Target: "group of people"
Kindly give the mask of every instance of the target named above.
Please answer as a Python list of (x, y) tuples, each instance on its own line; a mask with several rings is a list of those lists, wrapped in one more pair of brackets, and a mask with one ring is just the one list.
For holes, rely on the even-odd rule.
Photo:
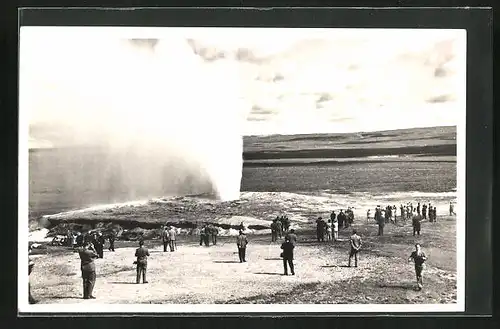
[(199, 246), (205, 245), (206, 247), (210, 246), (210, 241), (211, 239), (213, 245), (217, 245), (217, 237), (219, 232), (217, 227), (216, 227), (212, 224), (206, 224), (206, 223), (201, 227), (200, 232), (200, 241)]
[(161, 236), (163, 244), (163, 252), (167, 252), (167, 248), (169, 247), (170, 248), (170, 252), (174, 252), (177, 248), (176, 241), (176, 236), (177, 234), (176, 229), (168, 225), (162, 227), (162, 232)]
[(271, 226), (271, 238), (273, 242), (277, 240), (278, 236), (280, 239), (283, 237), (284, 233), (289, 231), (290, 227), (290, 220), (287, 215), (280, 215), (282, 216), (278, 216), (272, 221)]

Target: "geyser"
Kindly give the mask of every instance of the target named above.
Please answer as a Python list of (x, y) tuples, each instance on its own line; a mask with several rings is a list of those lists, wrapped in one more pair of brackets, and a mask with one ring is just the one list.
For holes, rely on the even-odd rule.
[(59, 33), (30, 35), (27, 30), (22, 30), (20, 40), (20, 111), (26, 111), (30, 121), (30, 138), (50, 140), (55, 149), (45, 154), (39, 153), (36, 164), (37, 177), (30, 175), (30, 180), (50, 180), (52, 184), (60, 185), (61, 199), (77, 200), (80, 204), (115, 202), (171, 195), (209, 193), (221, 200), (239, 199), (242, 170), (242, 124), (245, 118), (246, 108), (241, 98), (237, 63), (229, 60), (207, 63), (195, 54), (186, 39), (175, 37), (160, 39), (119, 39), (104, 35), (92, 34), (90, 38)]

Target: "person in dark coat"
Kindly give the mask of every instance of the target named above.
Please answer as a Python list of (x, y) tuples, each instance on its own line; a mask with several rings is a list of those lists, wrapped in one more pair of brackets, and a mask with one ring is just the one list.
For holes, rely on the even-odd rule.
[(420, 235), (421, 227), (421, 215), (417, 214), (412, 219), (413, 232), (413, 236), (415, 236), (415, 234)]
[(202, 246), (205, 240), (204, 236), (206, 233), (206, 226), (203, 226), (200, 230), (200, 241), (199, 245)]
[(415, 251), (413, 251), (408, 260), (408, 262), (414, 261), (415, 267), (415, 271), (417, 282), (417, 289), (422, 291), (423, 285), (422, 273), (425, 266), (425, 262), (427, 258), (425, 254), (421, 249), (421, 247), (419, 243), (415, 244)]
[(81, 268), (83, 284), (83, 299), (94, 299), (96, 298), (92, 295), (96, 280), (96, 272), (95, 268), (94, 259), (99, 257), (92, 245), (90, 236), (86, 236), (84, 240), (84, 246), (79, 248), (78, 250), (81, 261)]
[(323, 242), (325, 241), (324, 235), (325, 237), (325, 223), (322, 218), (323, 217), (319, 217), (316, 221), (316, 225), (317, 241), (320, 242), (320, 241)]
[(378, 225), (378, 236), (383, 236), (384, 232), (385, 220), (382, 215), (380, 208), (377, 208), (375, 214), (375, 219)]
[(280, 239), (281, 239), (283, 235), (283, 225), (281, 221), (281, 219), (280, 221), (278, 216), (276, 220), (277, 234)]
[(115, 250), (114, 244), (115, 242), (115, 232), (113, 231), (109, 234), (108, 238), (109, 242), (109, 246), (108, 250), (114, 252)]
[(103, 258), (103, 253), (105, 241), (105, 239), (102, 233), (100, 232), (99, 231), (97, 238), (97, 245), (99, 249), (97, 249), (99, 257), (99, 258)]
[(136, 284), (140, 284), (141, 273), (142, 275), (142, 279), (144, 284), (149, 282), (146, 280), (147, 262), (147, 257), (150, 256), (148, 249), (144, 246), (144, 241), (140, 239), (139, 244), (139, 248), (136, 249), (135, 256), (137, 259), (135, 263), (137, 264), (137, 269)]
[(270, 226), (271, 230), (271, 241), (273, 242), (277, 241), (278, 231), (277, 223), (274, 219)]
[(339, 214), (337, 215), (337, 219), (339, 227), (339, 229), (340, 229), (344, 228), (345, 222), (346, 221), (346, 217), (342, 209), (341, 209)]
[(282, 254), (284, 269), (284, 275), (288, 275), (288, 265), (290, 268), (291, 274), (295, 276), (294, 265), (293, 263), (294, 255), (293, 253), (295, 245), (290, 241), (290, 239), (288, 235), (286, 238), (285, 236), (285, 242), (281, 245), (281, 249), (283, 250)]
[(240, 229), (239, 234), (236, 240), (236, 245), (237, 243), (239, 257), (240, 263), (242, 262), (246, 262), (246, 247), (248, 243), (248, 241), (246, 235)]
[(215, 245), (217, 244), (218, 228), (213, 225), (211, 225), (210, 229), (210, 233), (212, 240), (212, 244)]

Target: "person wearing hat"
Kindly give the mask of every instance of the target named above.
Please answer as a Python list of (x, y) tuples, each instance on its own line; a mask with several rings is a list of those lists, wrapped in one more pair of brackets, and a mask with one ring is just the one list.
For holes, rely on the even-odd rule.
[(241, 229), (239, 232), (239, 234), (236, 240), (236, 245), (237, 243), (239, 257), (240, 263), (242, 262), (246, 262), (246, 247), (248, 243), (247, 237), (246, 236)]
[(290, 236), (286, 236), (285, 238), (285, 242), (280, 246), (283, 251), (281, 255), (283, 259), (284, 271), (284, 275), (288, 275), (288, 266), (290, 267), (291, 275), (295, 275), (294, 267), (293, 262), (294, 254), (293, 256), (294, 245), (290, 240)]
[(83, 284), (83, 298), (86, 299), (96, 299), (92, 294), (94, 287), (96, 279), (96, 272), (95, 268), (94, 259), (99, 257), (93, 248), (90, 236), (86, 235), (84, 239), (84, 246), (78, 249), (79, 254), (81, 261), (81, 268)]
[(169, 243), (171, 253), (172, 252), (176, 250), (176, 231), (174, 227), (168, 227)]
[(96, 247), (98, 248), (97, 250), (99, 257), (99, 258), (103, 258), (103, 253), (105, 241), (105, 239), (101, 231), (97, 235), (97, 243)]
[(425, 254), (421, 249), (420, 243), (416, 243), (415, 246), (415, 251), (412, 252), (408, 260), (408, 262), (414, 261), (415, 266), (415, 270), (417, 281), (417, 288), (418, 290), (422, 290), (423, 286), (422, 273), (425, 266), (425, 262), (427, 258)]
[(318, 219), (316, 221), (316, 225), (317, 241), (320, 242), (320, 241), (323, 242), (325, 241), (324, 235), (325, 237), (325, 223), (322, 218), (323, 217), (318, 217)]
[(137, 269), (136, 284), (140, 283), (141, 274), (142, 275), (143, 283), (149, 283), (146, 279), (147, 263), (147, 257), (150, 256), (148, 249), (144, 246), (144, 241), (140, 239), (139, 244), (139, 248), (137, 248), (135, 253), (135, 257), (137, 257), (137, 261), (135, 262), (137, 266)]

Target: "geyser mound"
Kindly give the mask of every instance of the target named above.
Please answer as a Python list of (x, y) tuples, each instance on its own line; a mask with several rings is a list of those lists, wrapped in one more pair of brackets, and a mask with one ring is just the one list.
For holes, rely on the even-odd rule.
[[(85, 203), (103, 203), (164, 196), (209, 193), (224, 201), (239, 199), (243, 159), (242, 125), (246, 111), (241, 99), (237, 65), (229, 60), (208, 64), (195, 54), (184, 38), (153, 39), (120, 39), (93, 34), (91, 39), (56, 33), (33, 36), (22, 30), (20, 41), (20, 109), (28, 115), (31, 129), (50, 130), (53, 145), (66, 147), (52, 151), (51, 156), (37, 162), (37, 170), (53, 176), (66, 192), (65, 197), (81, 200)], [(102, 191), (89, 197), (84, 191)]]

